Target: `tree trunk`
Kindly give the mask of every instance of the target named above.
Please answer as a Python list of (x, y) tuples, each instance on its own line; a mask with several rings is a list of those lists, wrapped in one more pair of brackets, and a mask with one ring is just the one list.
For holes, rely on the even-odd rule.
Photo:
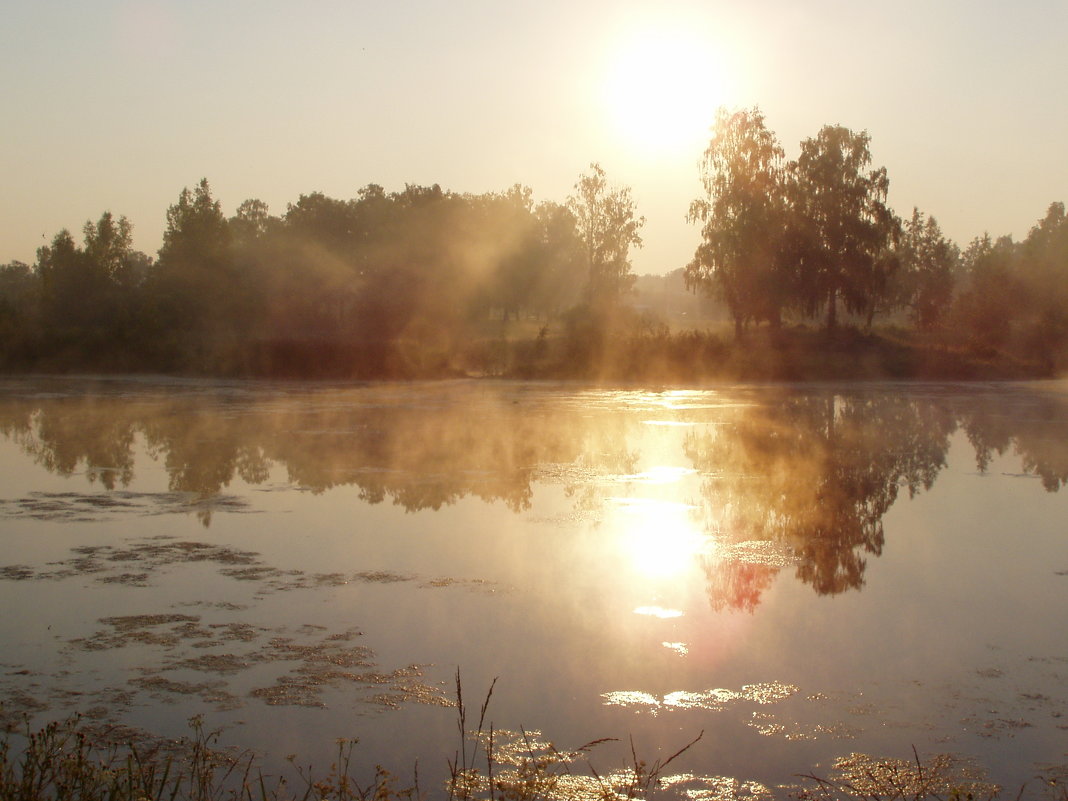
[(836, 328), (837, 291), (833, 289), (829, 292), (828, 301), (828, 310), (826, 324), (827, 330), (832, 333)]

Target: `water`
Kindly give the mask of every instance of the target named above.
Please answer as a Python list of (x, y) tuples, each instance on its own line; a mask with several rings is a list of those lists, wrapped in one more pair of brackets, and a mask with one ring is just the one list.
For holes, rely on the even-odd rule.
[(358, 737), (356, 761), (364, 771), (378, 762), (405, 776), (417, 759), (424, 782), (436, 783), (456, 748), (455, 674), (473, 717), (497, 676), (487, 716), (497, 730), (538, 731), (562, 749), (613, 736), (588, 757), (602, 774), (631, 758), (664, 759), (703, 731), (702, 739), (670, 767), (678, 790), (699, 797), (783, 793), (802, 773), (832, 774), (836, 760), (852, 754), (931, 760), (944, 753), (975, 764), (1012, 791), (1039, 773), (1065, 772), (1068, 761), (1068, 491), (1068, 384), (732, 386), (685, 391), (604, 390), (564, 384), (458, 382), (349, 386), (154, 379), (10, 378), (0, 381), (0, 694), (8, 722), (27, 712), (40, 721), (78, 712), (101, 725), (118, 723), (163, 736), (181, 736), (196, 713), (228, 743), (258, 752), (267, 771), (284, 770), (287, 756), (327, 768), (339, 737)]

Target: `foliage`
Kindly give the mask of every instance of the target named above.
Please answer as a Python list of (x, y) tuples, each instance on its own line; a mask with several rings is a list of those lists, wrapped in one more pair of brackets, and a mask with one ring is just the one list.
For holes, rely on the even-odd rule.
[(901, 293), (900, 302), (910, 308), (913, 320), (921, 330), (930, 330), (938, 324), (949, 309), (960, 256), (958, 248), (944, 237), (935, 219), (914, 209), (911, 219), (905, 222), (899, 246), (900, 269), (897, 281)]
[(609, 186), (605, 172), (599, 164), (592, 163), (588, 174), (581, 175), (574, 186), (575, 193), (568, 198), (567, 207), (573, 214), (585, 252), (588, 271), (587, 298), (589, 303), (605, 303), (612, 306), (631, 287), (633, 280), (629, 258), (630, 247), (642, 247), (640, 232), (646, 219), (638, 214), (629, 188), (614, 188)]
[(789, 165), (791, 204), (800, 227), (799, 244), (795, 257), (798, 297), (803, 311), (813, 316), (821, 307), (826, 307), (826, 327), (831, 330), (836, 326), (838, 299), (842, 301), (846, 310), (855, 313), (867, 312), (884, 291), (891, 262), (881, 257), (889, 246), (895, 231), (895, 218), (885, 203), (889, 186), (886, 168), (867, 171), (871, 159), (867, 132), (856, 133), (841, 126), (826, 125), (813, 137), (802, 141), (800, 157)]
[(773, 134), (765, 126), (763, 114), (756, 108), (731, 114), (721, 107), (717, 113), (712, 138), (704, 154), (700, 168), (704, 195), (691, 203), (687, 220), (702, 224), (702, 241), (686, 270), (687, 287), (719, 292), (725, 301), (739, 332), (750, 321), (766, 320), (778, 328), (783, 307), (789, 298), (790, 283), (785, 260), (789, 228), (787, 217), (785, 174), (783, 170), (784, 152)]
[[(256, 767), (254, 755), (216, 751), (218, 732), (205, 732), (200, 716), (189, 719), (193, 736), (177, 742), (149, 741), (137, 745), (130, 739), (117, 742), (87, 733), (77, 717), (50, 723), (36, 732), (26, 726), (24, 747), (12, 750), (10, 734), (0, 741), (0, 801), (240, 801), (401, 801), (418, 801), (426, 797), (419, 784), (418, 766), (411, 786), (398, 786), (394, 775), (377, 765), (370, 780), (361, 782), (354, 774), (353, 756), (356, 740), (339, 739), (337, 757), (326, 774), (316, 775), (310, 767), (300, 766), (290, 757), (296, 773), (293, 790), (285, 777), (270, 780)], [(455, 757), (447, 760), (448, 776), (442, 789), (449, 800), (556, 801), (576, 796), (618, 801), (647, 798), (660, 782), (666, 768), (702, 738), (703, 732), (669, 757), (649, 763), (639, 758), (631, 742), (631, 766), (603, 775), (587, 762), (587, 771), (578, 774), (571, 766), (609, 739), (594, 741), (573, 751), (561, 752), (534, 732), (525, 732), (509, 745), (486, 719), (493, 684), (482, 704), (477, 726), (469, 729), (459, 670), (456, 677), (456, 701), (459, 747)]]
[(704, 195), (690, 204), (689, 221), (702, 224), (702, 241), (687, 269), (688, 286), (718, 290), (728, 305), (739, 335), (749, 322), (765, 320), (778, 330), (784, 309), (792, 308), (812, 317), (825, 308), (827, 329), (836, 327), (839, 299), (850, 313), (866, 314), (869, 326), (878, 306), (886, 302), (897, 261), (892, 250), (900, 225), (885, 203), (889, 184), (885, 168), (870, 171), (869, 135), (837, 126), (824, 126), (817, 135), (802, 142), (799, 159), (784, 165), (784, 152), (758, 108), (732, 113), (719, 109), (711, 139), (700, 166)]
[[(783, 324), (823, 314), (827, 329), (838, 327), (839, 306), (871, 328), (875, 316), (906, 308), (928, 351), (943, 348), (942, 365), (954, 366), (953, 348), (994, 365), (1031, 364), (1030, 373), (1054, 374), (1068, 364), (1068, 224), (1063, 203), (1053, 203), (1023, 242), (980, 236), (960, 254), (933, 219), (917, 210), (903, 224), (887, 206), (887, 170), (870, 168), (869, 135), (830, 125), (802, 143), (800, 156), (790, 164), (758, 107), (733, 113), (721, 109), (699, 169), (703, 192), (690, 205), (689, 220), (701, 226), (701, 241), (684, 271), (686, 287), (722, 297), (738, 332), (761, 322), (802, 344), (753, 342), (746, 355), (725, 353), (722, 342), (677, 339), (627, 294), (635, 282), (629, 257), (644, 224), (629, 189), (613, 187), (598, 163), (580, 177), (566, 203), (535, 202), (531, 188), (517, 184), (502, 192), (462, 194), (431, 186), (409, 185), (394, 193), (370, 183), (347, 201), (311, 191), (275, 216), (261, 199), (243, 200), (228, 219), (206, 179), (181, 191), (166, 213), (165, 239), (155, 260), (133, 249), (131, 224), (109, 211), (83, 225), (81, 243), (65, 228), (39, 249), (33, 266), (13, 262), (0, 268), (0, 369), (153, 371), (344, 378), (396, 378), (476, 373), (682, 379), (711, 375), (769, 377), (881, 374), (854, 362), (853, 371), (838, 369), (849, 357), (828, 337), (817, 365), (804, 333), (793, 333)], [(909, 375), (893, 363), (882, 374)], [(938, 361), (922, 357), (923, 371)]]

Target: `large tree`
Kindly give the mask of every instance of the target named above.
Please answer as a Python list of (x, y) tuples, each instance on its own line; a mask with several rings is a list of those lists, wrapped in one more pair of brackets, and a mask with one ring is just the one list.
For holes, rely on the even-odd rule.
[(790, 164), (792, 206), (801, 223), (805, 245), (797, 254), (796, 263), (800, 296), (804, 310), (814, 315), (825, 306), (827, 329), (836, 327), (838, 300), (842, 301), (847, 311), (861, 313), (871, 309), (873, 295), (885, 285), (885, 271), (892, 267), (892, 262), (883, 258), (895, 230), (895, 217), (886, 204), (889, 183), (885, 167), (868, 171), (871, 160), (868, 132), (857, 133), (839, 125), (826, 125), (817, 135), (802, 142), (800, 157)]
[(783, 170), (784, 153), (774, 134), (766, 128), (762, 112), (755, 108), (731, 113), (721, 107), (717, 112), (713, 135), (699, 165), (704, 195), (691, 203), (687, 220), (701, 224), (702, 240), (684, 273), (687, 287), (721, 295), (731, 313), (738, 335), (749, 321), (767, 320), (777, 328), (789, 291), (789, 280), (785, 273), (784, 252), (789, 234)]
[(581, 175), (574, 186), (574, 194), (568, 197), (567, 207), (573, 215), (586, 253), (588, 273), (588, 293), (590, 304), (613, 303), (634, 284), (629, 257), (630, 247), (642, 247), (640, 232), (646, 219), (638, 214), (629, 187), (616, 188), (609, 185), (604, 171), (598, 163), (592, 163), (588, 174)]

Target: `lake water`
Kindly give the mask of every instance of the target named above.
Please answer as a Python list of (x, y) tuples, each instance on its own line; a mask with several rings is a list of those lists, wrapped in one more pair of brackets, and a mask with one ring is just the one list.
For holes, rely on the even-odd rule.
[(471, 718), (497, 677), (487, 715), (497, 730), (536, 732), (563, 750), (611, 736), (588, 757), (603, 774), (631, 758), (664, 759), (703, 731), (703, 738), (669, 767), (673, 792), (698, 799), (783, 794), (806, 772), (828, 777), (850, 754), (936, 762), (948, 753), (954, 771), (981, 770), (1008, 789), (1068, 767), (1068, 383), (743, 386), (661, 391), (479, 381), (354, 386), (155, 379), (8, 378), (0, 380), (0, 697), (8, 723), (27, 712), (40, 721), (79, 712), (88, 720), (178, 737), (196, 713), (229, 744), (256, 750), (268, 772), (283, 769), (287, 755), (326, 769), (341, 737), (359, 737), (355, 760), (362, 771), (379, 762), (406, 777), (417, 759), (423, 784), (438, 782), (458, 745), (453, 699), (458, 668)]

